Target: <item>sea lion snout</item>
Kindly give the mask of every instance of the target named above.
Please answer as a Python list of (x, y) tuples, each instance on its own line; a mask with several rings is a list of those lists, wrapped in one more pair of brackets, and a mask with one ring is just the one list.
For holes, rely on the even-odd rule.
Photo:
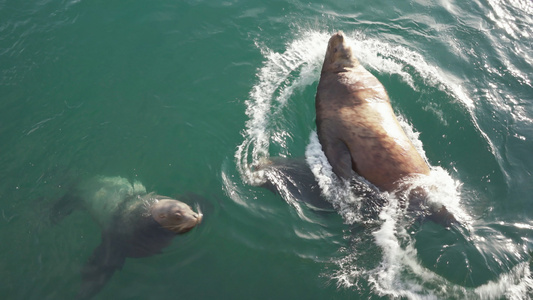
[(194, 223), (194, 225), (200, 224), (203, 218), (203, 214), (201, 212), (197, 212), (199, 213), (193, 211), (190, 222), (193, 223)]
[(200, 212), (194, 212), (190, 206), (177, 200), (171, 199), (162, 199), (153, 204), (151, 211), (152, 216), (162, 227), (177, 233), (185, 233), (189, 231), (201, 222), (203, 218), (203, 214)]
[(332, 35), (329, 40), (323, 67), (322, 72), (327, 71), (337, 72), (344, 70), (344, 68), (354, 67), (358, 64), (358, 60), (353, 56), (352, 51), (350, 44), (346, 41), (344, 33), (342, 31), (338, 31), (338, 32)]
[(349, 51), (351, 54), (351, 49), (349, 45), (346, 42), (344, 34), (341, 30), (331, 36), (329, 41), (328, 44), (328, 50), (334, 53), (338, 53), (339, 52), (341, 53)]
[(330, 41), (329, 42), (333, 44), (340, 44), (344, 43), (344, 35), (343, 31), (338, 31), (338, 32), (334, 34), (330, 37)]

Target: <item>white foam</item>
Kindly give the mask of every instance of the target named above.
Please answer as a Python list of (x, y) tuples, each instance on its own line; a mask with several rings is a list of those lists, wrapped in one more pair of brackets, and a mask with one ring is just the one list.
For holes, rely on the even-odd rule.
[[(269, 156), (269, 149), (273, 133), (284, 131), (283, 129), (275, 126), (279, 124), (276, 118), (280, 116), (295, 90), (309, 85), (318, 80), (319, 68), (325, 52), (325, 46), (329, 38), (327, 34), (316, 32), (312, 32), (302, 38), (287, 44), (287, 50), (283, 53), (277, 53), (256, 42), (266, 60), (262, 67), (258, 70), (257, 82), (252, 89), (246, 102), (246, 113), (250, 119), (246, 122), (246, 128), (243, 134), (244, 140), (237, 150), (235, 156), (238, 168), (244, 181), (249, 184), (257, 185), (265, 181), (264, 174), (260, 171), (256, 172), (252, 168), (262, 159)], [(277, 135), (278, 143), (283, 145), (284, 136)], [(296, 73), (295, 79), (291, 80), (292, 73)]]
[(516, 266), (509, 272), (500, 276), (497, 281), (492, 281), (475, 289), (473, 293), (481, 299), (507, 299), (514, 300), (529, 299), (530, 296), (529, 292), (533, 286), (533, 280), (528, 262), (524, 262)]
[[(310, 141), (306, 149), (306, 160), (314, 175), (324, 196), (334, 207), (343, 218), (346, 223), (351, 224), (368, 221), (369, 220), (365, 220), (361, 212), (362, 202), (362, 198), (353, 192), (353, 187), (351, 187), (349, 182), (341, 181), (333, 172), (332, 168), (325, 155), (319, 142), (317, 134), (314, 130), (310, 136)], [(364, 179), (360, 178), (363, 185), (366, 185)], [(370, 189), (370, 185), (366, 186)]]
[(428, 63), (422, 55), (401, 45), (394, 45), (378, 40), (364, 37), (356, 33), (351, 36), (353, 52), (362, 63), (362, 64), (381, 73), (392, 74), (398, 75), (416, 91), (420, 87), (415, 84), (412, 76), (407, 67), (412, 67), (415, 74), (424, 79), (424, 86), (429, 85), (439, 89), (445, 92), (461, 102), (470, 109), (474, 107), (474, 102), (465, 91), (462, 85), (462, 80), (454, 75)]
[(526, 24), (533, 24), (533, 19), (531, 16), (533, 13), (533, 4), (527, 0), (510, 0), (505, 1), (499, 0), (487, 0), (491, 8), (487, 16), (491, 20), (499, 27), (505, 30), (507, 34), (516, 39), (522, 38), (527, 39), (531, 37), (531, 28)]

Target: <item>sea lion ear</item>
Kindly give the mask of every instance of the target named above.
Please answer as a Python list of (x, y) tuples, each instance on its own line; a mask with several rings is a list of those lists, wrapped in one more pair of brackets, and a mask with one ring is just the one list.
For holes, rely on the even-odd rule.
[(159, 218), (163, 219), (167, 217), (166, 216), (164, 213), (160, 213), (162, 214), (159, 214)]

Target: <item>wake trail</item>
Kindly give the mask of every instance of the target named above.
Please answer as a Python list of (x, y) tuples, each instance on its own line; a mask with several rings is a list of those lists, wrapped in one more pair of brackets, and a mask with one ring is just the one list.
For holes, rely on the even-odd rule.
[[(337, 269), (326, 274), (341, 287), (358, 289), (363, 281), (378, 295), (414, 299), (466, 298), (479, 299), (518, 298), (526, 297), (533, 286), (528, 263), (519, 263), (508, 272), (499, 275), (498, 279), (491, 281), (476, 288), (467, 288), (451, 282), (433, 270), (423, 265), (417, 252), (415, 235), (407, 230), (413, 225), (404, 208), (400, 207), (395, 196), (380, 192), (362, 178), (357, 178), (356, 182), (343, 182), (335, 176), (323, 152), (315, 131), (309, 132), (309, 140), (305, 153), (306, 162), (312, 171), (324, 197), (331, 203), (347, 224), (366, 224), (368, 233), (373, 245), (367, 246), (381, 253), (378, 265), (371, 267), (364, 265), (368, 255), (374, 256), (376, 251), (359, 251), (362, 245), (356, 242), (353, 249), (348, 249), (345, 257), (336, 261)], [(318, 81), (321, 67), (330, 33), (304, 30), (298, 34), (298, 38), (288, 42), (284, 52), (275, 52), (259, 42), (255, 43), (264, 56), (265, 62), (257, 71), (256, 80), (245, 103), (248, 120), (242, 133), (243, 141), (235, 151), (235, 162), (244, 184), (258, 186), (270, 179), (282, 182), (258, 167), (272, 156), (282, 156), (282, 153), (276, 153), (271, 149), (287, 147), (284, 139), (290, 136), (290, 128), (282, 122), (285, 111), (295, 111), (290, 100), (294, 93)], [(372, 71), (398, 76), (416, 92), (429, 86), (442, 92), (459, 102), (470, 112), (474, 125), (479, 129), (473, 116), (475, 105), (470, 96), (464, 89), (459, 78), (430, 64), (422, 55), (408, 48), (365, 37), (360, 32), (346, 33), (353, 42), (352, 49), (360, 61)], [(417, 178), (413, 184), (421, 186), (428, 192), (429, 202), (444, 205), (465, 226), (456, 234), (474, 248), (479, 246), (476, 241), (481, 239), (472, 226), (474, 221), (461, 205), (461, 183), (439, 166), (430, 166), (432, 173), (424, 178)], [(428, 161), (417, 132), (403, 117), (399, 116), (400, 124), (419, 152)], [(376, 195), (385, 199), (373, 219), (369, 218), (363, 201)], [(292, 206), (297, 207), (288, 190), (282, 190), (282, 197)], [(297, 109), (313, 110), (314, 101), (309, 100), (309, 107)], [(479, 130), (493, 148), (486, 135)], [(424, 81), (414, 80), (415, 76)], [(247, 201), (240, 196), (239, 201)]]

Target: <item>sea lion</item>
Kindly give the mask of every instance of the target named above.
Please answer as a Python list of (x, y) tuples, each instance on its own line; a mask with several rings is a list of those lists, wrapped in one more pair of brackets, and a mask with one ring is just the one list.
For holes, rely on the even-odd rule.
[(101, 243), (95, 250), (82, 270), (82, 283), (78, 295), (79, 300), (90, 298), (99, 292), (117, 269), (121, 269), (124, 264), (126, 257), (145, 257), (160, 253), (163, 248), (169, 245), (171, 241), (176, 235), (185, 233), (189, 231), (201, 222), (203, 215), (199, 212), (195, 212), (186, 203), (153, 193), (147, 193), (145, 187), (137, 181), (132, 183), (125, 178), (97, 176), (76, 186), (60, 199), (53, 209), (52, 220), (55, 224), (73, 211), (76, 206), (81, 206), (86, 209), (102, 228)]
[[(254, 168), (254, 170), (263, 173), (264, 180), (259, 186), (267, 189), (285, 199), (290, 198), (303, 203), (316, 212), (322, 214), (335, 211), (335, 207), (323, 193), (318, 181), (305, 158), (301, 157), (292, 158), (282, 157), (263, 158)], [(387, 201), (380, 192), (374, 187), (368, 186), (365, 180), (358, 176), (351, 178), (347, 186), (352, 194), (357, 197), (365, 200), (359, 208), (362, 216), (372, 219), (377, 219), (381, 208)]]
[(297, 201), (306, 203), (313, 209), (319, 211), (332, 211), (333, 207), (321, 194), (321, 190), (310, 168), (306, 162), (305, 158), (270, 157), (262, 159), (259, 164), (254, 167), (255, 171), (259, 171), (263, 172), (265, 181), (260, 186), (267, 189), (276, 194), (280, 195), (284, 198), (289, 195)]
[[(417, 151), (401, 127), (393, 111), (387, 92), (379, 80), (363, 67), (355, 56), (342, 31), (338, 31), (329, 40), (316, 95), (316, 122), (318, 139), (335, 175), (348, 181), (355, 172), (363, 177), (382, 191), (397, 192), (403, 180), (412, 175), (428, 175), (430, 170), (426, 162)], [(420, 205), (422, 192), (418, 191), (410, 200), (410, 204)], [(447, 210), (443, 206), (438, 212), (448, 216)]]

